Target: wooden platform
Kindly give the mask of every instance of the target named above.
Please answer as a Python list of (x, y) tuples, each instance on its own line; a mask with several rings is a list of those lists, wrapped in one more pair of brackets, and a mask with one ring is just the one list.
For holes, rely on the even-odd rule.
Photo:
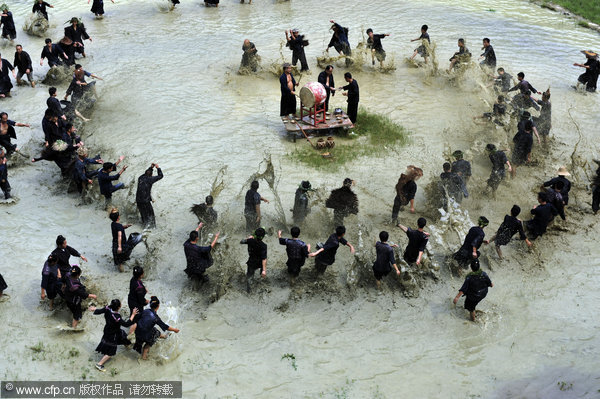
[[(299, 125), (303, 128), (305, 132), (314, 132), (322, 130), (328, 130), (342, 128), (347, 129), (352, 127), (354, 125), (352, 123), (346, 114), (342, 112), (342, 120), (338, 121), (334, 115), (327, 115), (328, 118), (325, 123), (321, 123), (316, 126), (312, 125), (312, 118), (309, 116), (305, 116), (301, 121), (297, 121)], [(293, 122), (287, 121), (287, 118), (282, 117), (282, 121), (288, 133), (300, 133), (301, 131), (297, 124)]]

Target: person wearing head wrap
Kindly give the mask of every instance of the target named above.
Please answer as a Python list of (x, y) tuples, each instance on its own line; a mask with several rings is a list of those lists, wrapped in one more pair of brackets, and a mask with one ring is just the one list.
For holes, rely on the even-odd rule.
[(295, 195), (293, 210), (292, 209), (293, 216), (293, 220), (296, 225), (301, 225), (306, 217), (310, 211), (308, 193), (311, 189), (311, 185), (309, 181), (302, 181), (299, 186), (296, 190)]
[(17, 36), (14, 22), (12, 12), (10, 12), (8, 8), (5, 4), (2, 10), (2, 14), (0, 14), (0, 25), (2, 25), (2, 38), (8, 39), (12, 42)]
[(489, 220), (485, 216), (480, 216), (478, 220), (477, 226), (471, 227), (465, 238), (463, 243), (459, 250), (452, 256), (459, 264), (465, 268), (468, 266), (472, 259), (477, 259), (480, 255), (479, 248), (484, 242), (485, 235), (484, 228), (489, 224)]
[(292, 65), (296, 66), (299, 60), (301, 64), (301, 72), (310, 70), (306, 59), (304, 47), (308, 45), (308, 41), (304, 37), (304, 35), (300, 35), (298, 29), (285, 30), (286, 40), (286, 46), (292, 50)]
[(358, 214), (359, 210), (358, 205), (359, 205), (358, 198), (351, 188), (355, 182), (351, 179), (347, 177), (343, 182), (342, 187), (331, 191), (330, 197), (326, 200), (326, 207), (334, 210), (334, 215), (333, 221), (335, 226), (342, 226), (343, 224), (344, 218), (352, 214)]
[(595, 92), (597, 87), (597, 83), (598, 77), (600, 73), (600, 62), (598, 59), (598, 54), (590, 50), (586, 51), (585, 50), (581, 52), (585, 55), (587, 60), (585, 64), (575, 63), (572, 65), (579, 67), (585, 68), (587, 70), (578, 77), (577, 87), (581, 84), (583, 84), (588, 92)]
[(469, 311), (471, 321), (475, 321), (476, 317), (475, 309), (478, 303), (486, 297), (488, 292), (488, 287), (494, 287), (488, 275), (480, 268), (480, 263), (478, 259), (474, 259), (470, 261), (472, 271), (466, 276), (465, 280), (453, 302), (456, 305), (460, 297), (465, 296), (464, 308)]
[(253, 234), (247, 238), (240, 241), (240, 244), (247, 245), (248, 254), (246, 278), (247, 280), (247, 291), (250, 292), (250, 279), (254, 276), (256, 269), (261, 269), (261, 277), (266, 277), (267, 259), (267, 246), (263, 241), (264, 237), (266, 233), (263, 227), (259, 227)]
[(134, 324), (134, 319), (139, 311), (137, 308), (133, 310), (128, 320), (124, 320), (119, 312), (121, 307), (121, 303), (119, 299), (113, 299), (110, 304), (101, 308), (97, 308), (94, 306), (89, 307), (89, 311), (93, 312), (94, 315), (98, 315), (103, 314), (105, 319), (105, 325), (100, 343), (96, 346), (96, 351), (104, 355), (100, 361), (94, 365), (100, 371), (105, 371), (105, 364), (110, 358), (116, 354), (118, 344), (127, 346), (132, 343), (127, 338), (127, 333), (120, 327), (128, 327)]
[[(156, 225), (155, 220), (155, 216), (152, 204), (153, 200), (151, 195), (151, 191), (153, 184), (162, 179), (163, 175), (161, 168), (156, 163), (152, 163), (150, 167), (145, 172), (143, 175), (139, 176), (136, 194), (136, 201), (138, 209), (140, 213), (143, 225), (149, 227), (154, 228)], [(156, 168), (157, 172), (157, 176), (153, 176), (153, 168)]]

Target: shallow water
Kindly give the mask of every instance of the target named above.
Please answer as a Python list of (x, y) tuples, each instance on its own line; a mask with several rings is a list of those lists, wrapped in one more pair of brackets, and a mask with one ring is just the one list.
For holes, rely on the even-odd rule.
[[(578, 50), (593, 47), (599, 36), (556, 14), (522, 1), (508, 0), (491, 3), (482, 1), (381, 1), (353, 4), (332, 0), (329, 7), (335, 14), (315, 18), (321, 3), (313, 0), (283, 2), (257, 1), (250, 6), (227, 0), (218, 8), (204, 8), (199, 1), (185, 1), (170, 13), (162, 12), (162, 2), (106, 2), (104, 20), (92, 20), (88, 5), (57, 0), (50, 11), (50, 38), (60, 40), (63, 21), (81, 15), (94, 42), (86, 45), (88, 56), (81, 64), (106, 80), (97, 84), (100, 97), (83, 137), (92, 154), (102, 151), (105, 160), (124, 154), (129, 168), (121, 179), (130, 186), (151, 162), (158, 162), (166, 175), (153, 189), (158, 228), (148, 233), (147, 245), (135, 249), (133, 257), (147, 269), (146, 284), (150, 293), (177, 307), (160, 310), (176, 319), (182, 333), (154, 347), (150, 361), (139, 365), (136, 352), (123, 351), (106, 366), (119, 374), (97, 374), (92, 364), (100, 358), (93, 352), (101, 337), (102, 318), (84, 315), (84, 334), (68, 334), (55, 329), (70, 319), (65, 308), (50, 314), (39, 302), (39, 270), (59, 233), (91, 260), (83, 266), (92, 292), (99, 294), (101, 304), (116, 297), (126, 300), (129, 274), (116, 274), (110, 251), (110, 229), (102, 201), (89, 205), (65, 190), (55, 166), (41, 163), (10, 168), (10, 181), (18, 203), (0, 206), (4, 234), (0, 248), (1, 272), (9, 285), (10, 300), (0, 303), (0, 321), (11, 329), (1, 337), (0, 378), (21, 379), (184, 379), (184, 397), (448, 397), (524, 397), (529, 398), (598, 397), (599, 320), (597, 316), (600, 253), (595, 241), (599, 231), (589, 210), (591, 195), (586, 189), (592, 168), (573, 165), (570, 157), (578, 140), (577, 160), (588, 161), (597, 156), (598, 96), (578, 94), (570, 88), (581, 71), (571, 63), (584, 61)], [(237, 243), (243, 236), (243, 186), (254, 173), (264, 171), (260, 164), (269, 153), (275, 166), (276, 187), (289, 223), (294, 191), (301, 180), (309, 179), (314, 187), (327, 192), (348, 176), (356, 180), (361, 213), (347, 220), (349, 241), (357, 243), (359, 228), (367, 246), (381, 229), (389, 229), (392, 241), (405, 245), (406, 238), (382, 223), (388, 219), (397, 178), (409, 163), (423, 167), (416, 204), (419, 214), (427, 209), (423, 188), (439, 174), (446, 150), (461, 148), (473, 162), (472, 197), (462, 203), (473, 219), (484, 213), (492, 222), (487, 232), (490, 236), (515, 201), (525, 211), (535, 203), (536, 187), (564, 163), (574, 175), (571, 205), (565, 232), (551, 231), (529, 253), (517, 242), (504, 249), (507, 261), (497, 262), (493, 248), (483, 249), (495, 286), (482, 304), (478, 323), (469, 323), (462, 308), (450, 304), (462, 281), (447, 274), (442, 257), (457, 248), (460, 238), (451, 232), (442, 237), (448, 248), (429, 243), (442, 267), (442, 282), (423, 287), (418, 298), (406, 299), (390, 277), (382, 295), (376, 295), (372, 279), (347, 287), (347, 270), (353, 261), (344, 247), (324, 284), (314, 284), (309, 261), (299, 285), (291, 291), (285, 279), (284, 251), (270, 235), (268, 277), (250, 296), (243, 292), (244, 248)], [(361, 88), (361, 105), (391, 117), (412, 131), (411, 143), (380, 158), (362, 159), (336, 172), (314, 171), (292, 163), (285, 155), (305, 142), (292, 143), (282, 138), (278, 82), (267, 66), (279, 60), (283, 30), (298, 27), (311, 40), (306, 56), (313, 71), (300, 81), (317, 80), (316, 60), (329, 42), (331, 17), (350, 29), (350, 41), (354, 47), (367, 27), (393, 34), (382, 42), (397, 70), (382, 75), (369, 65), (353, 73)], [(402, 62), (418, 44), (409, 42), (427, 22), (442, 70), (462, 36), (473, 54), (478, 55), (482, 36), (491, 37), (500, 65), (514, 75), (521, 70), (538, 90), (552, 89), (554, 141), (547, 151), (535, 144), (533, 156), (540, 166), (519, 168), (517, 180), (508, 182), (494, 200), (481, 196), (490, 168), (482, 149), (488, 141), (505, 146), (511, 139), (502, 129), (474, 126), (470, 118), (485, 111), (492, 95), (483, 93), (477, 76), (469, 74), (455, 86), (444, 75), (433, 77)], [(227, 239), (217, 252), (209, 286), (198, 290), (186, 280), (181, 245), (197, 221), (188, 208), (208, 194), (220, 169), (226, 165), (225, 186), (215, 201)], [(18, 88), (1, 105), (15, 121), (32, 123), (32, 129), (17, 128), (18, 145), (33, 156), (43, 137), (40, 124), (48, 91), (42, 84), (38, 89)], [(31, 7), (29, 2), (13, 5), (19, 41), (33, 58), (35, 76), (41, 79), (47, 68), (38, 66), (43, 38), (28, 37), (20, 28)], [(255, 42), (265, 70), (256, 76), (237, 76), (243, 38)], [(330, 215), (315, 205), (303, 237), (313, 244), (327, 238)], [(113, 203), (123, 210), (123, 221), (141, 229), (132, 196), (123, 191), (114, 195)], [(266, 227), (275, 227), (280, 219), (274, 203), (262, 206)], [(42, 340), (47, 346), (45, 358), (33, 355), (29, 347)], [(413, 226), (417, 215), (402, 212), (400, 221)], [(275, 199), (266, 182), (261, 181), (262, 196)], [(13, 48), (4, 43), (0, 49), (12, 61)], [(331, 106), (344, 106), (342, 95), (333, 97)], [(295, 354), (297, 370), (282, 355)], [(572, 388), (561, 392), (558, 382), (574, 383)], [(338, 67), (334, 73), (339, 85), (345, 68)], [(66, 352), (73, 347), (80, 353), (74, 357)]]

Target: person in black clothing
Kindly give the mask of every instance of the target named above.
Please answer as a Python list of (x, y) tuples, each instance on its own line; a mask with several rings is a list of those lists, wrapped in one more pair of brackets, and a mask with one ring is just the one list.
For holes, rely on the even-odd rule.
[(51, 255), (56, 257), (62, 281), (64, 282), (69, 271), (71, 267), (69, 260), (71, 256), (80, 257), (83, 261), (87, 262), (87, 258), (82, 254), (73, 248), (67, 245), (67, 241), (65, 237), (59, 234), (56, 239), (56, 248), (52, 251)]
[(577, 87), (579, 87), (579, 84), (583, 84), (587, 92), (595, 92), (597, 87), (597, 83), (598, 77), (600, 73), (600, 62), (598, 59), (598, 54), (590, 50), (588, 51), (583, 50), (582, 53), (585, 54), (587, 60), (585, 64), (575, 63), (572, 65), (579, 67), (585, 68), (587, 70), (578, 77)]
[(545, 144), (548, 136), (549, 136), (552, 125), (552, 115), (550, 98), (551, 96), (549, 88), (547, 91), (542, 94), (542, 98), (540, 100), (536, 100), (537, 103), (541, 108), (539, 116), (533, 118), (534, 123), (538, 126), (539, 133), (541, 136)]
[(327, 95), (325, 102), (325, 111), (327, 112), (329, 109), (329, 102), (330, 96), (334, 96), (336, 91), (334, 79), (333, 75), (333, 71), (334, 67), (328, 64), (324, 71), (318, 75), (318, 82), (322, 84), (325, 87)]
[[(136, 200), (137, 206), (140, 212), (143, 224), (152, 228), (155, 227), (155, 217), (152, 205), (153, 200), (151, 194), (151, 190), (154, 183), (163, 178), (163, 174), (158, 164), (152, 163), (150, 167), (145, 172), (145, 173), (138, 178), (138, 185), (136, 195)], [(157, 168), (157, 176), (152, 176), (153, 168)]]
[(395, 187), (396, 192), (392, 212), (392, 223), (395, 224), (397, 223), (398, 214), (402, 208), (410, 203), (410, 212), (415, 214), (414, 200), (417, 190), (416, 180), (417, 180), (423, 175), (423, 171), (419, 168), (409, 164), (407, 168), (406, 173), (402, 173)]
[(463, 284), (453, 302), (456, 305), (460, 297), (466, 296), (464, 307), (466, 309), (470, 312), (470, 317), (471, 321), (475, 321), (476, 318), (475, 309), (478, 303), (486, 297), (488, 292), (488, 287), (493, 287), (493, 284), (487, 274), (480, 269), (480, 263), (478, 259), (473, 259), (471, 262), (471, 272), (467, 275)]
[(41, 299), (43, 300), (47, 297), (49, 300), (49, 307), (51, 311), (53, 309), (54, 300), (61, 290), (62, 286), (61, 280), (62, 278), (58, 265), (58, 258), (54, 255), (50, 254), (48, 257), (42, 269), (41, 292)]
[(504, 93), (508, 92), (511, 88), (513, 81), (513, 77), (508, 73), (502, 67), (497, 69), (498, 75), (494, 77), (494, 86), (496, 90)]
[[(351, 56), (351, 50), (348, 38), (348, 34), (349, 30), (347, 27), (343, 27), (335, 22), (334, 20), (329, 20), (333, 24), (331, 28), (334, 32), (330, 41), (327, 47), (326, 51), (328, 51), (330, 47), (334, 47), (337, 52), (341, 55)], [(348, 65), (350, 60), (347, 58), (346, 64)]]
[(88, 34), (83, 23), (77, 18), (73, 17), (70, 21), (71, 25), (64, 29), (64, 35), (74, 42), (72, 43), (75, 52), (82, 54), (83, 57), (86, 57), (84, 44), (84, 40), (88, 40), (92, 43), (92, 38)]
[(443, 164), (443, 173), (440, 174), (441, 192), (443, 209), (447, 211), (448, 199), (450, 198), (454, 199), (457, 203), (461, 204), (463, 197), (463, 187), (464, 185), (463, 180), (458, 174), (451, 171), (451, 164), (447, 162)]
[(135, 336), (136, 340), (133, 349), (142, 354), (142, 359), (147, 361), (147, 357), (150, 347), (154, 345), (159, 337), (163, 339), (167, 338), (166, 334), (162, 334), (153, 326), (157, 325), (164, 331), (171, 331), (179, 334), (179, 329), (168, 325), (162, 321), (160, 317), (156, 314), (160, 306), (160, 301), (156, 296), (152, 296), (149, 303), (150, 309), (146, 309), (142, 312), (135, 331)]
[(400, 270), (398, 269), (393, 248), (398, 248), (398, 245), (394, 244), (390, 246), (387, 242), (389, 238), (389, 233), (385, 231), (379, 232), (379, 241), (377, 241), (375, 245), (376, 251), (376, 259), (372, 267), (376, 281), (377, 289), (381, 290), (381, 279), (389, 274), (393, 267), (396, 271), (396, 275), (400, 276)]
[(28, 53), (24, 51), (21, 45), (17, 45), (13, 64), (17, 68), (17, 72), (16, 81), (19, 86), (22, 82), (22, 78), (25, 74), (32, 87), (35, 87), (35, 83), (32, 72), (33, 72), (32, 62), (30, 57)]
[[(90, 11), (95, 14), (96, 19), (97, 18), (102, 18), (104, 13), (104, 1), (102, 0), (93, 0), (92, 7)], [(114, 0), (110, 0), (114, 5)], [(90, 2), (90, 0), (88, 0), (88, 5)]]
[(352, 255), (356, 252), (354, 248), (344, 237), (347, 229), (343, 226), (338, 226), (333, 234), (332, 233), (324, 244), (317, 244), (318, 250), (309, 254), (309, 257), (315, 257), (315, 268), (319, 274), (324, 274), (328, 266), (332, 265), (335, 261), (335, 257), (340, 244), (349, 247)]
[(57, 91), (56, 87), (52, 87), (48, 89), (49, 93), (49, 97), (46, 102), (48, 109), (52, 112), (50, 113), (62, 119), (66, 121), (66, 117), (64, 113), (60, 102), (57, 98)]
[(543, 183), (543, 187), (550, 187), (554, 188), (558, 182), (562, 182), (563, 186), (560, 192), (565, 206), (569, 204), (569, 194), (571, 187), (571, 182), (566, 177), (571, 175), (567, 170), (565, 166), (560, 166), (557, 172), (558, 176), (551, 179)]
[(409, 241), (403, 255), (403, 259), (409, 264), (416, 263), (416, 265), (420, 265), (424, 251), (429, 239), (429, 233), (424, 232), (424, 228), (426, 225), (426, 219), (421, 217), (417, 221), (417, 227), (416, 231), (400, 224), (397, 226), (402, 229), (406, 234), (409, 240)]
[[(133, 269), (132, 277), (129, 284), (128, 303), (130, 314), (134, 316), (133, 320), (136, 322), (140, 317), (133, 314), (137, 308), (139, 315), (144, 309), (144, 307), (150, 302), (145, 297), (147, 290), (142, 281), (144, 277), (144, 269), (140, 266), (135, 266)], [(133, 326), (130, 330), (130, 335), (135, 329)]]
[(383, 39), (387, 36), (390, 36), (390, 34), (374, 34), (372, 29), (370, 27), (366, 32), (368, 36), (367, 43), (367, 47), (371, 49), (372, 59), (372, 65), (375, 65), (375, 57), (380, 63), (380, 65), (383, 69), (383, 63), (386, 58), (386, 53), (381, 44), (381, 39)]
[(245, 39), (242, 48), (243, 54), (240, 66), (240, 68), (250, 68), (254, 72), (256, 72), (258, 67), (260, 57), (258, 57), (256, 48), (254, 43), (250, 42), (250, 39)]
[(135, 232), (130, 234), (128, 239), (124, 230), (132, 226), (131, 224), (123, 225), (120, 223), (120, 215), (117, 208), (112, 208), (109, 214), (109, 219), (112, 221), (111, 225), (112, 239), (112, 251), (115, 265), (117, 266), (120, 272), (124, 272), (123, 263), (129, 259), (132, 251), (136, 245), (140, 243), (143, 237), (142, 234)]
[(4, 295), (4, 291), (9, 287), (0, 273), (0, 298)]
[(209, 227), (210, 227), (216, 224), (218, 217), (217, 211), (213, 208), (214, 200), (212, 196), (208, 195), (205, 199), (205, 203), (201, 204), (195, 204), (191, 207), (190, 211), (195, 214), (198, 218), (199, 222), (202, 222)]
[(65, 272), (66, 278), (65, 279), (64, 298), (68, 308), (70, 309), (73, 315), (72, 328), (76, 328), (82, 317), (82, 313), (81, 304), (82, 300), (89, 298), (95, 299), (98, 297), (94, 294), (87, 293), (86, 287), (82, 283), (80, 279), (81, 274), (81, 270), (79, 266), (72, 266), (67, 274)]
[(6, 151), (6, 155), (9, 156), (14, 152), (19, 151), (16, 144), (12, 144), (11, 139), (17, 139), (15, 127), (30, 127), (29, 124), (18, 123), (14, 121), (8, 119), (8, 114), (5, 112), (0, 112), (0, 147), (4, 147)]
[(116, 163), (107, 162), (103, 163), (102, 169), (97, 176), (100, 189), (100, 193), (105, 196), (106, 200), (110, 200), (114, 192), (120, 189), (124, 189), (124, 183), (119, 183), (113, 186), (111, 181), (119, 179), (123, 172), (127, 169), (127, 165), (123, 166), (119, 172), (114, 175), (110, 175), (110, 173), (116, 170), (116, 166), (125, 158), (122, 155)]
[(533, 142), (533, 134), (532, 136), (533, 125), (532, 121), (528, 120), (524, 122), (523, 129), (520, 129), (513, 138), (514, 146), (512, 156), (512, 165), (511, 176), (514, 178), (516, 174), (516, 167), (524, 164), (530, 162), (531, 158), (531, 153)]
[(486, 217), (480, 216), (478, 220), (478, 225), (471, 227), (465, 238), (463, 243), (459, 250), (452, 257), (465, 269), (472, 259), (476, 259), (480, 257), (479, 247), (484, 243), (485, 234), (484, 229), (489, 223), (489, 221)]
[(334, 215), (333, 219), (334, 225), (339, 226), (343, 225), (344, 218), (352, 214), (358, 214), (359, 209), (358, 207), (359, 203), (356, 195), (351, 188), (354, 184), (353, 180), (349, 178), (344, 179), (342, 187), (331, 191), (331, 193), (325, 204), (326, 207), (334, 210)]
[[(413, 54), (410, 59), (412, 59), (411, 60), (415, 58), (417, 54), (421, 55), (424, 59), (424, 61), (427, 65), (427, 59), (428, 55), (426, 46), (422, 43), (420, 46), (415, 49)], [(424, 24), (421, 28), (421, 35), (417, 38), (411, 40), (411, 42), (416, 41), (421, 41), (421, 42), (426, 39), (429, 44), (431, 43), (429, 35), (427, 32), (428, 30), (428, 26)]]
[(593, 179), (591, 184), (592, 194), (592, 210), (596, 215), (600, 207), (600, 161), (594, 160), (598, 167), (596, 171), (596, 175)]
[(564, 211), (565, 205), (562, 197), (561, 192), (564, 186), (564, 182), (558, 181), (553, 187), (546, 191), (547, 197), (547, 202), (553, 205), (556, 209), (558, 214), (562, 220), (566, 220), (566, 216)]
[(521, 94), (526, 95), (528, 92), (533, 93), (541, 94), (543, 93), (537, 91), (528, 81), (524, 80), (525, 76), (523, 72), (519, 72), (517, 75), (518, 83), (513, 87), (508, 90), (508, 92), (519, 90)]
[(105, 325), (102, 338), (95, 351), (104, 355), (100, 361), (94, 365), (100, 371), (105, 371), (105, 364), (110, 358), (116, 354), (118, 344), (121, 345), (129, 346), (131, 343), (127, 337), (127, 333), (120, 327), (128, 327), (134, 324), (134, 319), (138, 312), (138, 308), (134, 309), (130, 316), (129, 320), (124, 320), (120, 314), (121, 303), (119, 299), (113, 299), (108, 307), (98, 308), (94, 306), (89, 307), (89, 311), (93, 312), (94, 315), (104, 314), (106, 324)]
[(295, 115), (296, 111), (296, 102), (295, 89), (299, 84), (295, 81), (294, 77), (291, 72), (292, 68), (291, 64), (287, 63), (283, 63), (283, 73), (280, 77), (281, 100), (280, 109), (280, 116)]
[(296, 225), (301, 225), (306, 217), (310, 211), (308, 193), (311, 189), (311, 185), (309, 181), (302, 181), (300, 185), (296, 190), (295, 195), (293, 210), (293, 220)]
[(215, 235), (212, 242), (209, 246), (198, 246), (199, 234), (200, 229), (203, 227), (203, 223), (201, 222), (194, 231), (190, 232), (188, 241), (187, 239), (183, 245), (187, 264), (185, 271), (189, 278), (197, 278), (202, 282), (208, 282), (208, 278), (205, 274), (205, 272), (213, 263), (211, 252), (214, 248), (218, 240), (220, 234), (218, 231)]
[(460, 63), (464, 62), (472, 56), (465, 44), (465, 40), (463, 38), (459, 38), (457, 43), (459, 50), (449, 59), (450, 63), (448, 70), (449, 72), (460, 65)]
[(537, 129), (536, 123), (534, 122), (530, 112), (525, 110), (523, 110), (520, 114), (519, 122), (517, 124), (517, 131), (525, 130), (526, 125), (528, 125), (527, 121), (531, 122), (531, 128), (532, 132), (535, 136), (537, 139), (538, 144), (541, 144), (541, 141), (540, 136)]
[(504, 122), (500, 118), (506, 115), (507, 105), (505, 101), (505, 97), (503, 95), (499, 95), (496, 102), (494, 104), (491, 112), (485, 112), (480, 116), (474, 117), (473, 120), (480, 119), (487, 119), (488, 121), (492, 121), (498, 125), (504, 126)]
[(508, 168), (508, 172), (512, 172), (512, 167), (506, 156), (505, 152), (501, 150), (497, 150), (496, 146), (493, 144), (486, 144), (486, 151), (492, 164), (492, 170), (489, 178), (487, 184), (492, 190), (494, 194), (498, 187), (500, 183), (505, 177), (505, 164)]
[(527, 237), (524, 231), (522, 221), (517, 218), (521, 211), (520, 206), (514, 205), (511, 210), (511, 215), (505, 215), (504, 221), (502, 223), (499, 227), (496, 233), (488, 242), (495, 242), (495, 248), (500, 259), (503, 259), (501, 248), (501, 246), (506, 245), (510, 242), (513, 236), (518, 232), (521, 241), (523, 239), (530, 248), (532, 244)]
[(461, 177), (463, 183), (462, 190), (465, 197), (469, 197), (468, 196), (467, 184), (472, 174), (470, 162), (464, 159), (464, 153), (460, 150), (455, 150), (452, 155), (456, 159), (452, 164), (451, 172), (456, 174)]
[(5, 4), (3, 9), (0, 15), (0, 25), (2, 25), (2, 38), (6, 39), (10, 39), (11, 43), (16, 37), (16, 31), (14, 22), (12, 12), (10, 12), (8, 8)]
[(69, 58), (62, 48), (57, 44), (53, 44), (51, 39), (47, 38), (45, 41), (45, 45), (42, 50), (41, 56), (40, 65), (44, 65), (43, 64), (44, 57), (48, 59), (48, 66), (52, 67), (63, 64), (62, 60), (58, 57), (61, 53), (64, 59), (69, 59)]
[(359, 102), (359, 87), (357, 81), (352, 77), (351, 73), (347, 72), (344, 74), (344, 78), (348, 84), (338, 89), (347, 91), (342, 94), (348, 97), (348, 106), (347, 113), (349, 118), (353, 124), (357, 121), (358, 106)]
[(310, 244), (306, 244), (298, 238), (300, 234), (300, 228), (296, 226), (291, 228), (291, 239), (286, 238), (282, 238), (282, 231), (278, 230), (278, 237), (280, 245), (285, 245), (288, 258), (287, 262), (286, 262), (288, 274), (290, 275), (290, 283), (293, 285), (300, 272), (302, 266), (304, 266), (306, 258), (307, 258), (310, 251)]
[(47, 7), (53, 8), (55, 7), (48, 3), (43, 0), (36, 0), (32, 8), (32, 13), (34, 13), (38, 12), (42, 14), (45, 19), (48, 20), (48, 14), (46, 8)]
[(534, 215), (533, 219), (526, 221), (525, 225), (529, 233), (528, 236), (531, 240), (534, 240), (538, 237), (542, 236), (546, 231), (548, 225), (558, 213), (556, 209), (552, 204), (548, 203), (548, 197), (546, 192), (538, 192), (538, 201), (539, 205), (534, 206), (530, 213)]
[(85, 187), (92, 184), (92, 179), (98, 175), (98, 170), (91, 172), (87, 172), (86, 166), (90, 164), (101, 164), (104, 162), (98, 154), (95, 158), (88, 158), (89, 153), (86, 147), (81, 147), (77, 149), (77, 156), (74, 163), (73, 170), (73, 179), (75, 183), (79, 193), (82, 193)]
[(292, 68), (289, 63), (285, 63), (283, 66), (284, 73), (280, 77), (281, 100), (280, 103), (280, 116), (285, 117), (296, 114), (296, 107), (297, 105), (295, 93), (295, 89), (299, 84), (295, 80), (291, 72)]
[(247, 291), (250, 292), (250, 279), (254, 276), (256, 269), (261, 269), (261, 277), (266, 277), (267, 259), (267, 246), (263, 241), (266, 231), (262, 228), (257, 228), (253, 235), (252, 235), (247, 238), (240, 241), (240, 244), (247, 245), (248, 254), (246, 278)]
[(14, 78), (16, 79), (16, 74), (15, 69), (11, 63), (7, 59), (1, 58), (0, 54), (0, 98), (7, 97), (11, 96), (10, 92), (13, 87), (9, 74), (9, 71), (11, 71)]
[(251, 188), (246, 192), (245, 199), (244, 215), (246, 220), (246, 231), (249, 232), (255, 231), (260, 225), (262, 216), (261, 215), (261, 201), (268, 203), (270, 202), (261, 196), (258, 192), (259, 185), (258, 181), (254, 180), (251, 184)]
[(479, 65), (490, 67), (493, 70), (496, 66), (496, 57), (495, 52), (493, 48), (490, 43), (490, 38), (483, 38), (483, 45), (482, 49), (484, 51), (479, 58), (484, 60)]
[(11, 188), (10, 184), (8, 180), (8, 173), (7, 160), (4, 152), (0, 147), (0, 189), (3, 193), (6, 200), (11, 199)]
[(299, 59), (301, 65), (301, 72), (310, 70), (305, 55), (304, 47), (308, 45), (308, 41), (304, 39), (304, 35), (300, 35), (298, 29), (294, 29), (285, 31), (286, 37), (286, 46), (292, 50), (292, 65), (296, 66)]

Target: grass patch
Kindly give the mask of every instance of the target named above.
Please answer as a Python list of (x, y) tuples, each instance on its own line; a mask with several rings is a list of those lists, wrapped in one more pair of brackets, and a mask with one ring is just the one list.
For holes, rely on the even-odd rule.
[(578, 21), (578, 25), (585, 28), (589, 28), (590, 26), (588, 22), (584, 21)]
[(565, 8), (574, 13), (595, 23), (600, 24), (600, 2), (597, 0), (552, 0), (552, 2)]
[(289, 360), (291, 365), (296, 372), (297, 370), (296, 358), (294, 354), (286, 353), (281, 358), (281, 360), (287, 359)]
[[(386, 116), (370, 112), (362, 107), (359, 111), (355, 128), (350, 130), (351, 134), (338, 134), (335, 138), (336, 146), (332, 149), (317, 150), (306, 143), (299, 142), (296, 148), (289, 156), (295, 160), (318, 169), (336, 170), (340, 166), (364, 156), (373, 156), (389, 151), (391, 147), (407, 144), (409, 132)], [(322, 156), (326, 151), (332, 155), (327, 158)], [(313, 143), (317, 142), (312, 138)]]

